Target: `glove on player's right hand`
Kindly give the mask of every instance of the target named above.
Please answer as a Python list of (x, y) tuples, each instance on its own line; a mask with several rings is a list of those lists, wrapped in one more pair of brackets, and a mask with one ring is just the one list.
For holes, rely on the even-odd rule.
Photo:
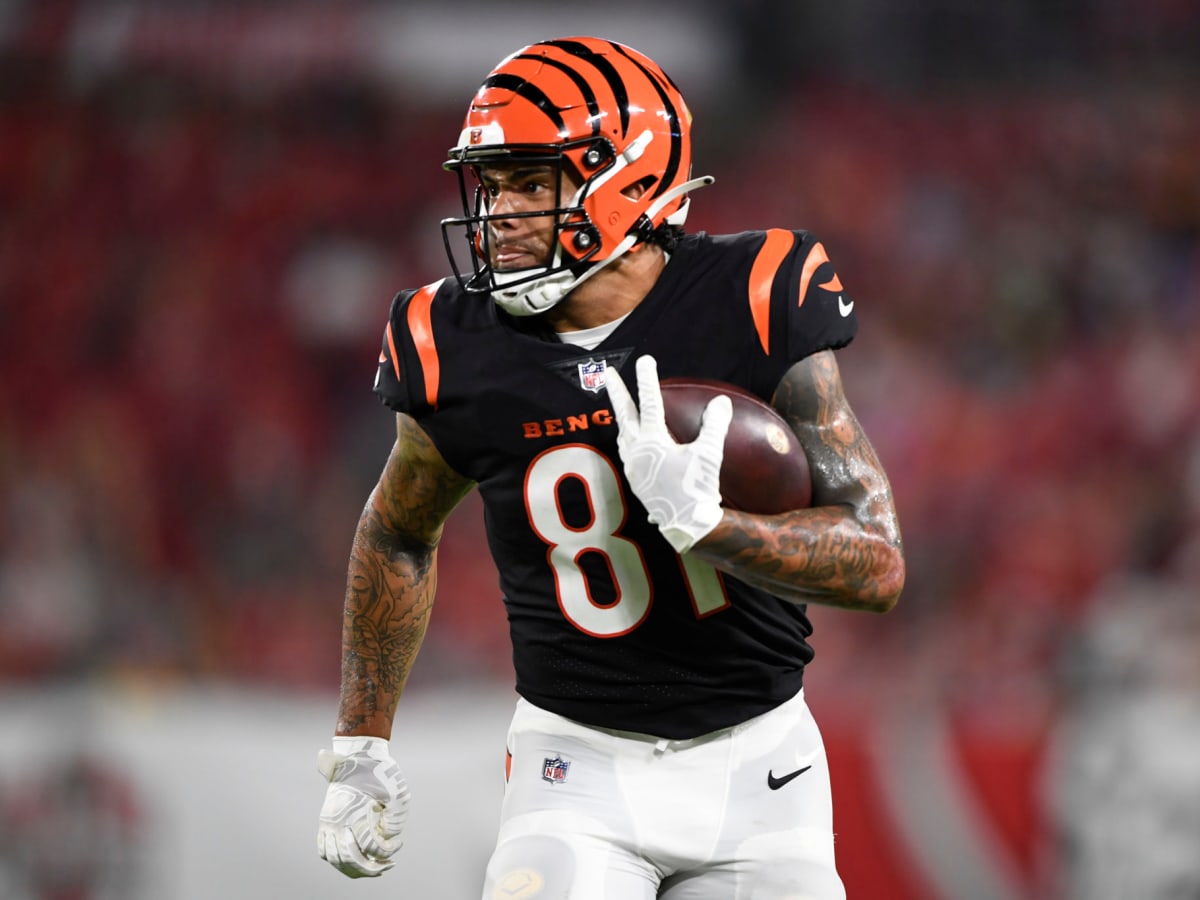
[(321, 749), (318, 755), (318, 770), (330, 781), (321, 811), (317, 842), (319, 855), (350, 878), (378, 876), (394, 865), (391, 858), (401, 845), (400, 836), (407, 817), (409, 798), (407, 783), (399, 767), (390, 754), (387, 740), (375, 737), (352, 737), (334, 736), (332, 750)]

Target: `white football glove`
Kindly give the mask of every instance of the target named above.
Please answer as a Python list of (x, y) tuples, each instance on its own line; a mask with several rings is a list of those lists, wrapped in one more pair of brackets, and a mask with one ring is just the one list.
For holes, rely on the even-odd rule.
[(334, 736), (331, 750), (321, 749), (318, 754), (318, 771), (330, 782), (321, 811), (317, 845), (319, 855), (349, 877), (378, 876), (395, 865), (390, 859), (402, 844), (400, 836), (408, 814), (409, 790), (400, 768), (390, 754), (387, 740), (375, 737), (354, 737)]
[(618, 427), (618, 446), (626, 476), (634, 492), (649, 512), (649, 518), (678, 553), (683, 554), (718, 525), (721, 519), (720, 473), (725, 439), (732, 416), (732, 405), (729, 397), (721, 396), (712, 399), (705, 409), (699, 434), (693, 442), (686, 444), (677, 443), (667, 429), (655, 358), (643, 355), (636, 362), (636, 374), (641, 407), (640, 414), (618, 372), (613, 368), (606, 370), (606, 383)]

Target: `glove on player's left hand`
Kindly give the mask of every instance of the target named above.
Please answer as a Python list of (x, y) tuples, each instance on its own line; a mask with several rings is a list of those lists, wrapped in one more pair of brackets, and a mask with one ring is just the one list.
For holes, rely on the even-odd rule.
[(616, 368), (606, 370), (606, 384), (619, 430), (618, 445), (626, 476), (634, 492), (649, 512), (649, 518), (680, 555), (685, 553), (721, 521), (720, 471), (724, 450), (724, 442), (732, 416), (732, 404), (727, 396), (719, 396), (710, 401), (704, 412), (700, 431), (695, 441), (684, 445), (676, 442), (667, 429), (655, 358), (642, 355), (635, 364), (641, 411), (634, 403)]
[(318, 753), (318, 771), (330, 781), (321, 811), (317, 845), (319, 855), (340, 871), (351, 877), (377, 876), (394, 866), (391, 858), (401, 845), (400, 836), (407, 817), (409, 798), (407, 783), (398, 765), (389, 752), (387, 739), (375, 737), (356, 737), (334, 736), (332, 751), (323, 749)]

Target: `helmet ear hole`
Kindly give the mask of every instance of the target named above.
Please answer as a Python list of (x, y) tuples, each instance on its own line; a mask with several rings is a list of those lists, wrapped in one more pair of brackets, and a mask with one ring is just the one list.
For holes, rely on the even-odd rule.
[(632, 200), (638, 199), (651, 189), (658, 179), (652, 175), (647, 175), (641, 179), (630, 184), (622, 190), (622, 194)]

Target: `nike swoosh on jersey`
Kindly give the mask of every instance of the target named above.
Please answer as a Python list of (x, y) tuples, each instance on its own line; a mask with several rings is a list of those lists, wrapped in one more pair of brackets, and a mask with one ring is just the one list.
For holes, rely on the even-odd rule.
[(839, 312), (842, 317), (848, 317), (851, 313), (854, 306), (854, 301), (846, 302), (840, 294), (838, 300), (838, 308)]
[(768, 788), (771, 790), (778, 790), (800, 775), (812, 768), (810, 764), (799, 769), (779, 777), (774, 776), (773, 771), (769, 769), (767, 781)]

